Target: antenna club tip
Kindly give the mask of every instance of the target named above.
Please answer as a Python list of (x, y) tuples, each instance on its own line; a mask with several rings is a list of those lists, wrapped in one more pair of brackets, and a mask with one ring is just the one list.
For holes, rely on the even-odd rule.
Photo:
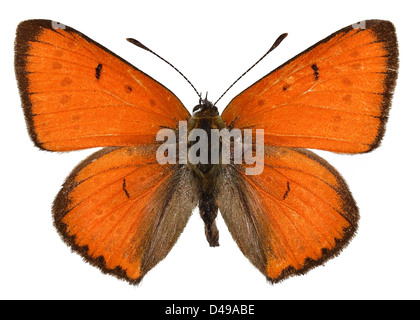
[(277, 45), (281, 43), (288, 35), (288, 33), (284, 33), (280, 35), (275, 42), (276, 45), (277, 43)]
[(151, 51), (147, 47), (137, 40), (133, 38), (126, 38), (127, 41), (147, 51)]

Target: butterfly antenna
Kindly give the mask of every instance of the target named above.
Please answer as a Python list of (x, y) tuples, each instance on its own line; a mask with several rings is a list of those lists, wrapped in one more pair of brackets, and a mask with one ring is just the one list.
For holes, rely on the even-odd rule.
[(201, 95), (199, 94), (197, 90), (194, 86), (184, 74), (178, 70), (175, 66), (159, 55), (153, 51), (137, 40), (132, 38), (127, 38), (126, 40), (135, 45), (151, 53), (169, 65), (183, 77), (190, 85), (194, 90), (201, 100)]
[(271, 52), (286, 38), (288, 34), (286, 33), (284, 33), (278, 37), (273, 44), (269, 50), (256, 62), (248, 69), (235, 81), (229, 86), (226, 90), (217, 100), (214, 104), (215, 106), (219, 100), (239, 81), (242, 77), (252, 69), (262, 60)]

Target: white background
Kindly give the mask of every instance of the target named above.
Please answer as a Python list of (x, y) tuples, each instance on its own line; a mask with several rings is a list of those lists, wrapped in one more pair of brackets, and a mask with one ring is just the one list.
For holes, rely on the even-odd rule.
[[(420, 298), (419, 253), (419, 154), (418, 150), (419, 128), (419, 41), (418, 10), (414, 1), (254, 1), (15, 1), (3, 6), (0, 19), (1, 27), (0, 73), (1, 89), (1, 124), (0, 298), (111, 299), (386, 299)], [(304, 276), (295, 277), (276, 285), (270, 285), (240, 252), (220, 217), (217, 221), (220, 229), (220, 248), (209, 248), (204, 235), (203, 224), (196, 211), (170, 254), (147, 275), (139, 286), (133, 287), (85, 263), (62, 242), (52, 224), (51, 204), (63, 181), (75, 165), (94, 151), (90, 150), (60, 154), (41, 151), (34, 147), (27, 133), (13, 70), (13, 43), (16, 26), (21, 20), (43, 18), (59, 21), (82, 32), (132, 63), (172, 90), (190, 110), (197, 102), (197, 97), (190, 87), (176, 72), (153, 56), (125, 41), (128, 36), (136, 38), (176, 65), (202, 92), (209, 91), (209, 99), (214, 101), (232, 82), (267, 50), (278, 35), (288, 31), (289, 37), (255, 69), (244, 78), (218, 105), (222, 110), (235, 95), (267, 73), (314, 43), (343, 27), (364, 19), (388, 19), (396, 25), (400, 48), (400, 72), (386, 133), (381, 147), (369, 154), (351, 156), (320, 152), (346, 179), (360, 208), (361, 220), (357, 236), (341, 255)]]

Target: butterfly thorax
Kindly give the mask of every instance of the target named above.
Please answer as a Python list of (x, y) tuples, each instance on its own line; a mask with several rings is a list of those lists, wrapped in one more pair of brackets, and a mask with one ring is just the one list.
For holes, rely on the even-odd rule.
[[(220, 130), (226, 127), (220, 115), (216, 106), (206, 99), (200, 100), (200, 104), (194, 107), (193, 111), (193, 115), (188, 122), (188, 136), (193, 129), (200, 129), (205, 131), (207, 138), (207, 161), (199, 163), (195, 165), (189, 164), (195, 167), (194, 171), (198, 170), (197, 174), (205, 176), (211, 173), (212, 169), (219, 164), (212, 164), (211, 157), (212, 153), (216, 153), (220, 154), (221, 145), (219, 140), (215, 141), (212, 138), (211, 130)], [(198, 142), (200, 138), (197, 138), (197, 141), (190, 141), (188, 144), (188, 148)]]

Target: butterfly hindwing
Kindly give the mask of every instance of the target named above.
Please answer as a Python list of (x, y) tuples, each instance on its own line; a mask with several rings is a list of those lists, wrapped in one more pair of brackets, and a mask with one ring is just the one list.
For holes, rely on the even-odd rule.
[(189, 119), (189, 113), (175, 95), (156, 81), (102, 46), (74, 29), (48, 20), (28, 20), (19, 24), (15, 44), (15, 69), (29, 132), (36, 145), (43, 149), (54, 151), (65, 151), (104, 146), (130, 146), (154, 142), (158, 130), (162, 127), (175, 128), (180, 120)]
[(167, 255), (181, 233), (198, 201), (198, 195), (191, 178), (191, 173), (186, 166), (162, 165), (156, 161), (156, 146), (145, 146), (143, 147), (120, 147), (106, 148), (94, 154), (76, 167), (64, 184), (54, 203), (53, 212), (56, 227), (64, 240), (90, 263), (99, 267), (103, 272), (113, 274), (132, 283), (138, 283), (147, 272)]
[(234, 128), (252, 128), (265, 129), (265, 144), (287, 147), (298, 147), (320, 149), (337, 152), (352, 153), (368, 152), (378, 146), (383, 135), (397, 74), (398, 64), (398, 49), (394, 26), (389, 21), (367, 20), (362, 23), (342, 29), (316, 44), (273, 71), (234, 98), (223, 112), (222, 117), (227, 124), (234, 123)]
[(345, 182), (338, 172), (324, 160), (313, 153), (304, 149), (296, 149), (276, 147), (266, 147), (264, 158), (256, 161), (264, 161), (264, 172), (259, 175), (245, 175), (244, 165), (225, 166), (222, 176), (223, 182), (218, 189), (217, 203), (230, 232), (245, 256), (272, 282), (277, 282), (295, 274), (301, 274), (335, 256), (349, 241), (356, 231), (359, 218), (357, 207)]

